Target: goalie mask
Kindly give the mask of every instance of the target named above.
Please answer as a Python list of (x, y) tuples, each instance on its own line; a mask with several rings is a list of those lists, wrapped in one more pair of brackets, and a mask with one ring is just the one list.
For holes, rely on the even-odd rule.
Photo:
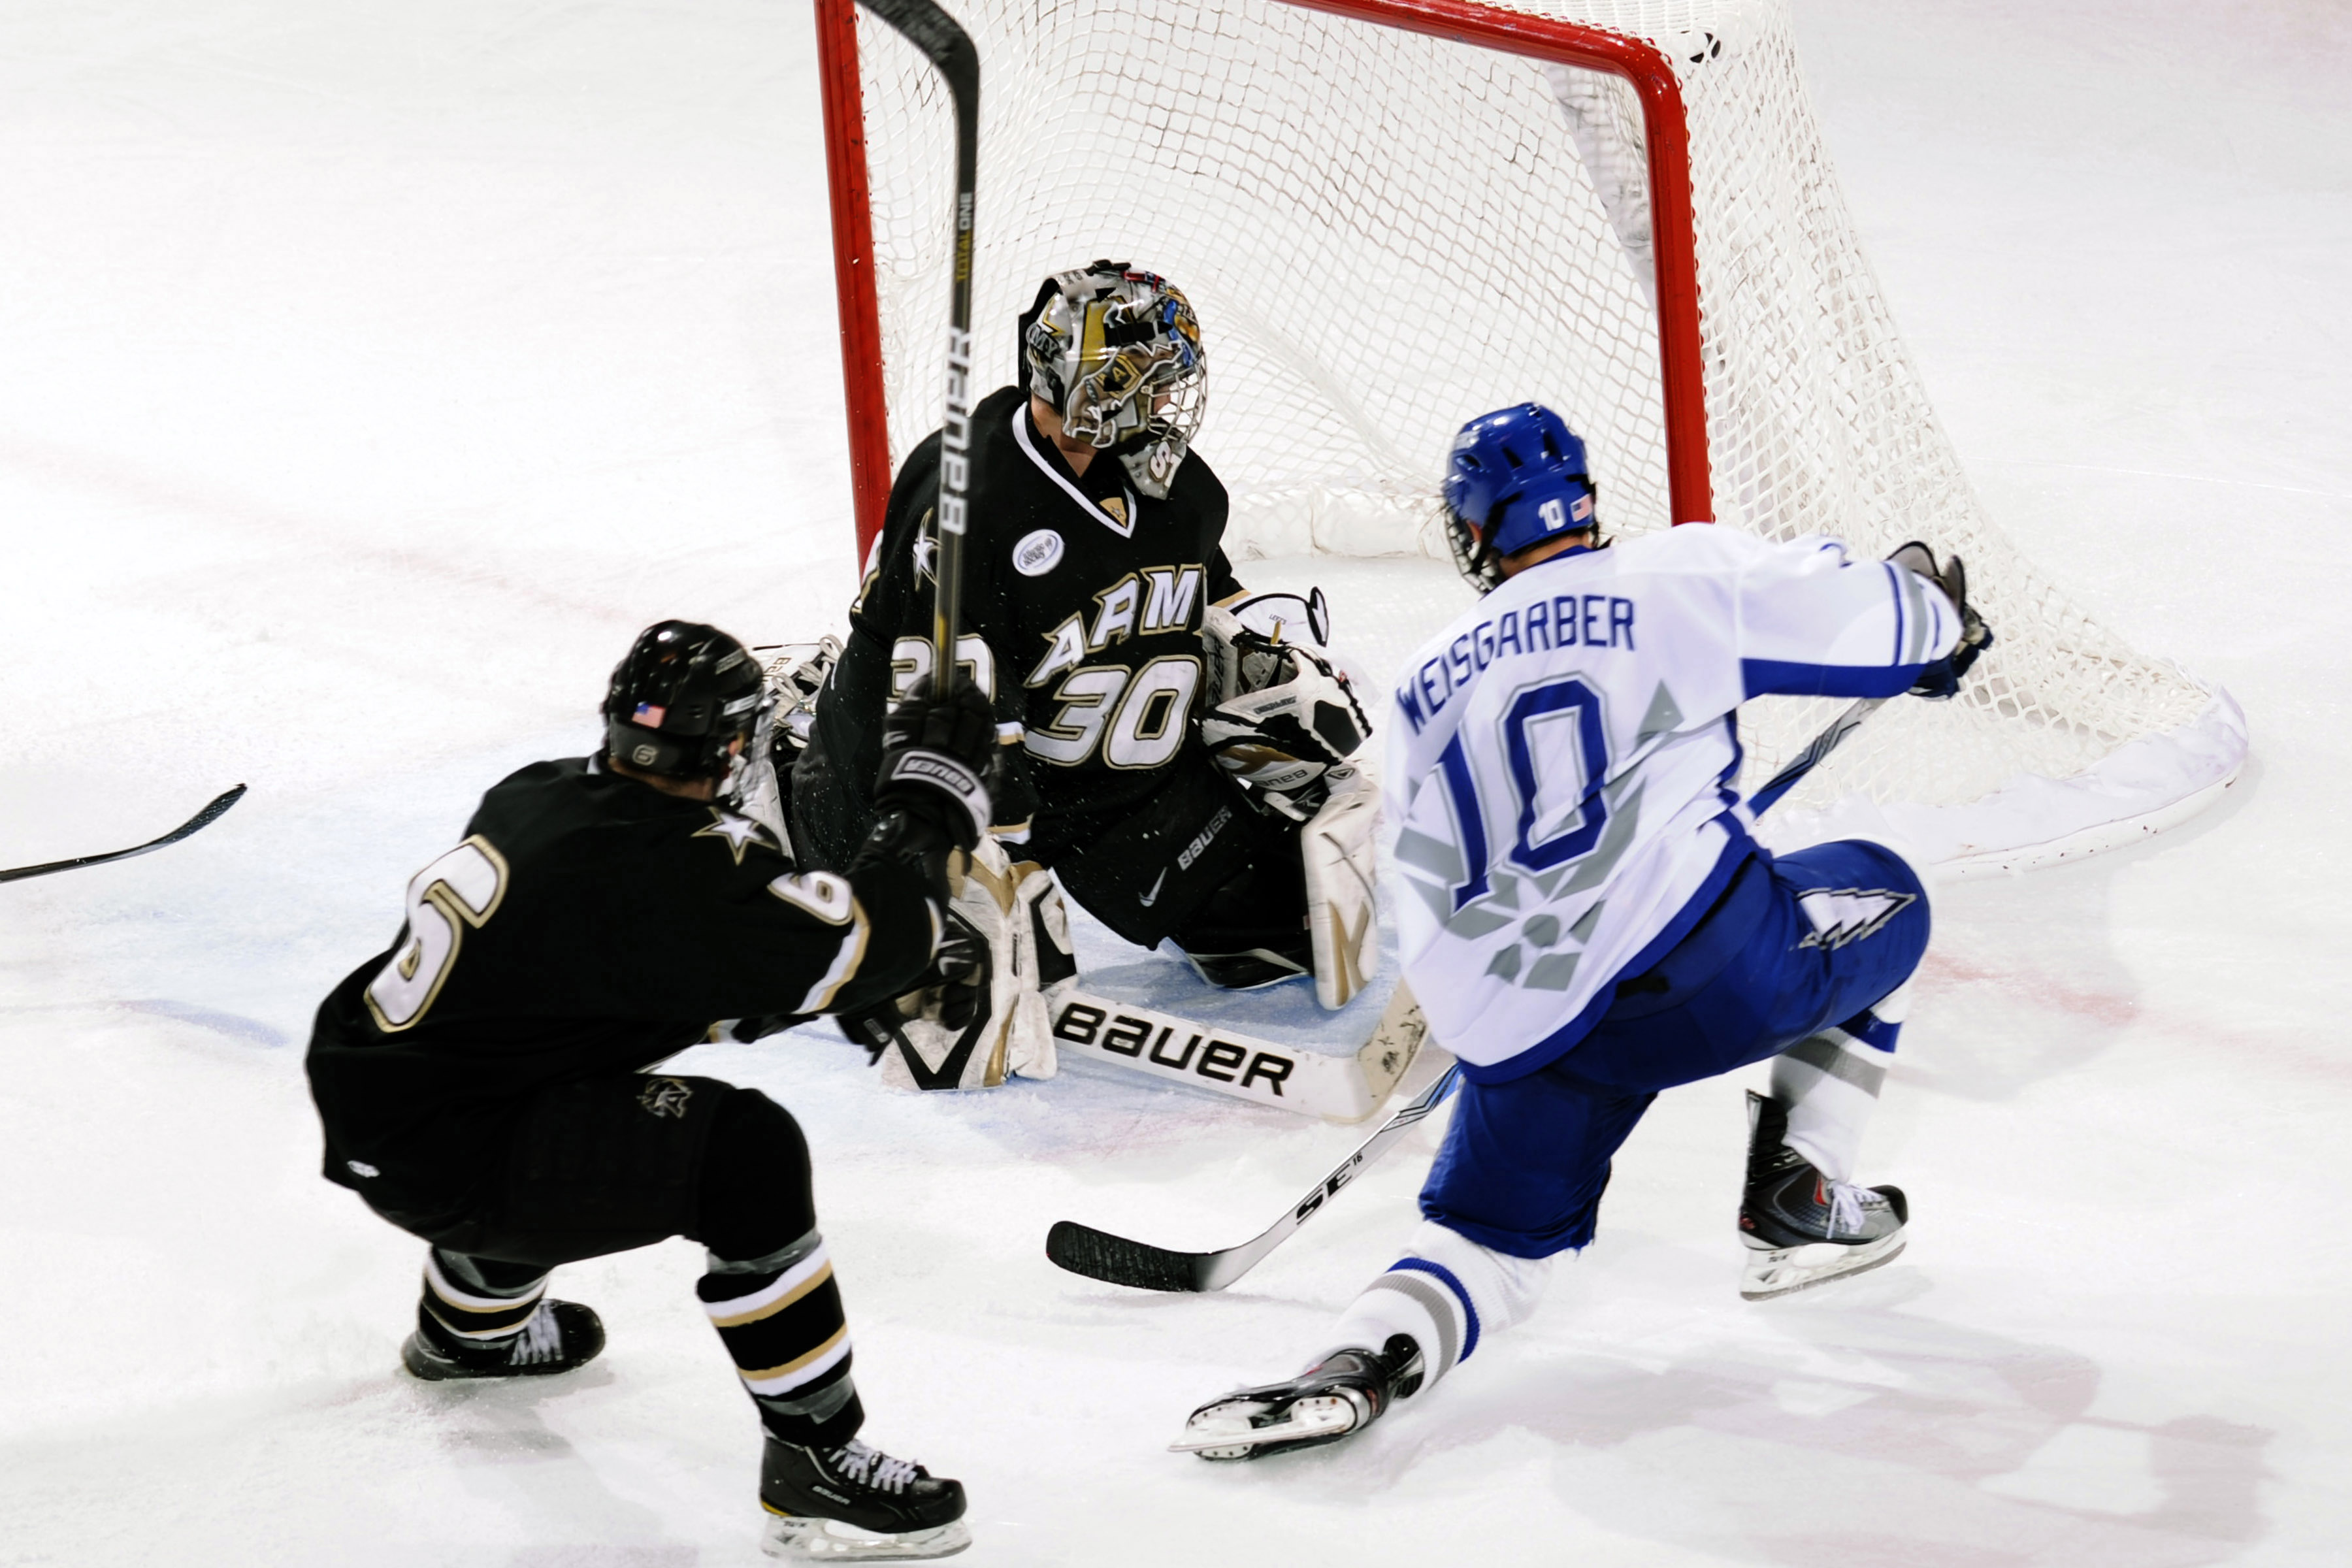
[(1443, 487), (1445, 529), (1458, 571), (1483, 593), (1502, 583), (1501, 560), (1559, 534), (1596, 528), (1597, 489), (1590, 479), (1584, 443), (1552, 409), (1530, 403), (1484, 415), (1465, 425), (1455, 437)]
[(1067, 437), (1117, 453), (1138, 490), (1155, 499), (1165, 498), (1205, 409), (1205, 360), (1195, 314), (1184, 295), (1163, 279), (1124, 264), (1099, 259), (1087, 268), (1054, 275), (1044, 281), (1034, 304), (1019, 322), (1024, 377), (1031, 393), (1057, 409)]
[(769, 703), (760, 666), (744, 647), (729, 635), (705, 624), (664, 620), (642, 632), (613, 674), (602, 710), (606, 722), (605, 755), (639, 771), (678, 779), (719, 779), (723, 794), (732, 786), (743, 758), (751, 754)]

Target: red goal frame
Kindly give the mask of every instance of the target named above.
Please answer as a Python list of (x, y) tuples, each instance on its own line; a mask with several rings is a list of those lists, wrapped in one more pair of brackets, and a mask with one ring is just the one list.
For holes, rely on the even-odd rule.
[[(1280, 0), (1284, 4), (1619, 77), (1630, 83), (1642, 105), (1650, 184), (1663, 402), (1672, 520), (1678, 522), (1713, 520), (1686, 114), (1677, 79), (1666, 57), (1647, 41), (1593, 26), (1543, 18), (1461, 0)], [(881, 334), (874, 279), (869, 188), (854, 0), (814, 0), (857, 550), (861, 561), (881, 527), (891, 485)]]

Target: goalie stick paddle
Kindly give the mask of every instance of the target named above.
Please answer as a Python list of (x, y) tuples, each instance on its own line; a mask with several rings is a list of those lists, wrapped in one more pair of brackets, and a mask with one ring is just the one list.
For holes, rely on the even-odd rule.
[(216, 796), (193, 817), (166, 835), (134, 847), (38, 865), (0, 870), (0, 882), (24, 879), (58, 872), (108, 863), (142, 855), (183, 840), (212, 823), (230, 809), (246, 792), (247, 785), (240, 784)]
[[(1426, 1117), (1458, 1085), (1460, 1068), (1451, 1064), (1429, 1090), (1398, 1111), (1296, 1206), (1253, 1240), (1234, 1247), (1206, 1253), (1179, 1252), (1114, 1236), (1068, 1220), (1055, 1223), (1045, 1242), (1048, 1259), (1069, 1272), (1134, 1288), (1173, 1292), (1203, 1292), (1223, 1289), (1242, 1277), (1290, 1236), (1365, 1166), (1382, 1155), (1412, 1125)], [(1864, 699), (1844, 709), (1790, 763), (1748, 799), (1751, 816), (1768, 809), (1853, 732), (1886, 699)]]
[(1114, 1236), (1066, 1220), (1055, 1223), (1046, 1240), (1047, 1258), (1064, 1269), (1110, 1283), (1168, 1292), (1204, 1292), (1222, 1289), (1240, 1279), (1322, 1208), (1328, 1200), (1451, 1094), (1459, 1082), (1460, 1068), (1451, 1064), (1426, 1091), (1403, 1107), (1266, 1230), (1241, 1246), (1211, 1252), (1179, 1252)]
[(1051, 1032), (1058, 1051), (1278, 1109), (1344, 1122), (1362, 1121), (1379, 1110), (1413, 1060), (1427, 1033), (1427, 1020), (1406, 985), (1399, 984), (1366, 1043), (1349, 1055), (1333, 1055), (1263, 1039), (1134, 1004), (1073, 991), (1059, 993), (1052, 1005)]
[(960, 625), (969, 464), (971, 343), (971, 311), (980, 67), (975, 47), (961, 25), (931, 0), (860, 0), (865, 6), (914, 46), (944, 79), (953, 100), (956, 121), (955, 209), (944, 413), (934, 527), (932, 659), (935, 694), (945, 698), (954, 688), (957, 670), (955, 648)]

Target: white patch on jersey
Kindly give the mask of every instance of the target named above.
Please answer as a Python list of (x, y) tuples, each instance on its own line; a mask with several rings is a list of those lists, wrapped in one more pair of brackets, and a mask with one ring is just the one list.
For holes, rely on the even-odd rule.
[(1815, 931), (1798, 945), (1833, 950), (1872, 935), (1901, 910), (1915, 901), (1917, 895), (1888, 889), (1827, 889), (1806, 891), (1799, 896), (1800, 904)]
[(1012, 558), (1015, 570), (1024, 576), (1038, 577), (1051, 572), (1061, 561), (1065, 552), (1065, 542), (1059, 533), (1050, 529), (1039, 529), (1023, 537), (1014, 546)]

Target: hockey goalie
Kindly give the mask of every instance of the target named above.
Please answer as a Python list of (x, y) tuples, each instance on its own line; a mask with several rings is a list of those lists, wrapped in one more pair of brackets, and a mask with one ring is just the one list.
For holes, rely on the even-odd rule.
[[(981, 1086), (1055, 1070), (1042, 994), (1073, 973), (1062, 890), (1126, 942), (1150, 948), (1170, 941), (1211, 984), (1242, 990), (1311, 976), (1322, 1005), (1337, 1009), (1360, 992), (1378, 961), (1372, 881), (1378, 786), (1358, 756), (1371, 729), (1355, 689), (1330, 655), (1321, 595), (1248, 595), (1225, 557), (1226, 492), (1191, 441), (1205, 408), (1206, 355), (1192, 306), (1168, 280), (1122, 263), (1100, 261), (1046, 279), (1017, 329), (1021, 379), (981, 400), (972, 413), (960, 666), (988, 698), (999, 721), (995, 827), (959, 882), (955, 914), (994, 954), (998, 988), (988, 1000), (911, 997), (900, 1010), (924, 1038), (885, 1068), (927, 1088)], [(811, 865), (845, 864), (866, 834), (885, 711), (930, 674), (931, 563), (942, 441), (934, 431), (901, 466), (837, 662), (819, 691), (790, 785), (792, 837)], [(949, 1015), (997, 1021), (971, 1037)]]

